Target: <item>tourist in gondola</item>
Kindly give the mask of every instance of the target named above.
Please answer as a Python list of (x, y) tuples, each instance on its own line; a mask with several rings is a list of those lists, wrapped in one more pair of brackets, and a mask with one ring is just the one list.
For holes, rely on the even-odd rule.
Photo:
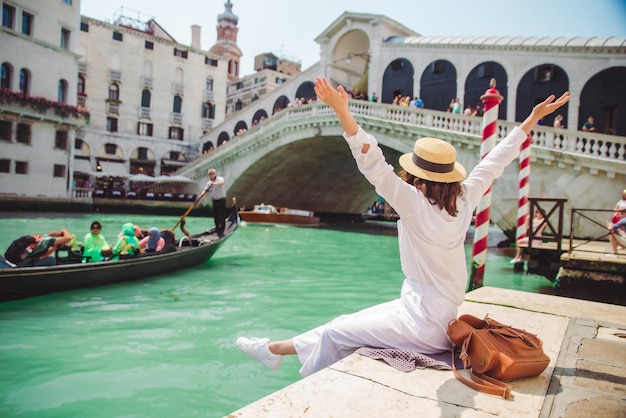
[[(466, 179), (466, 169), (456, 160), (456, 150), (451, 144), (436, 138), (421, 138), (416, 141), (413, 152), (402, 155), (399, 161), (403, 171), (399, 177), (387, 162), (375, 137), (367, 133), (359, 126), (349, 110), (350, 97), (343, 87), (333, 88), (326, 78), (316, 78), (315, 85), (316, 96), (334, 110), (344, 131), (344, 137), (361, 172), (380, 196), (390, 203), (399, 215), (398, 230), (400, 261), (405, 278), (399, 298), (355, 313), (341, 316), (323, 325), (287, 340), (271, 341), (267, 338), (237, 338), (237, 344), (240, 349), (271, 369), (278, 369), (283, 355), (296, 354), (302, 364), (300, 374), (308, 376), (349, 355), (361, 347), (392, 348), (428, 354), (449, 351), (452, 345), (446, 333), (448, 322), (457, 316), (457, 308), (463, 303), (467, 284), (467, 271), (464, 241), (475, 209), (484, 193), (518, 155), (522, 144), (539, 119), (553, 112), (569, 101), (569, 92), (556, 99), (552, 96), (535, 106), (528, 117), (483, 158)], [(364, 247), (363, 252), (372, 251)]]
[(110, 250), (110, 246), (105, 238), (102, 234), (102, 227), (101, 223), (97, 221), (92, 221), (90, 228), (90, 232), (86, 234), (83, 240), (84, 249), (83, 250), (83, 254), (85, 262), (98, 262), (103, 260), (106, 254), (106, 252)]

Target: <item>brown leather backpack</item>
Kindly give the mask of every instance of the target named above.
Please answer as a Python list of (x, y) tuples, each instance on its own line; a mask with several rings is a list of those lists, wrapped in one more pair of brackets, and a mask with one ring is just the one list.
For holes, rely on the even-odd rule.
[(463, 362), (465, 368), (471, 367), (470, 375), (471, 380), (466, 379), (456, 369), (454, 365), (454, 349), (453, 353), (453, 370), (456, 377), (466, 385), (480, 391), (491, 394), (501, 396), (506, 399), (510, 398), (511, 387), (504, 382), (519, 378), (536, 376), (542, 373), (548, 365), (550, 360), (542, 348), (542, 342), (537, 336), (526, 331), (502, 324), (490, 318), (481, 319), (467, 314), (452, 320), (448, 325), (448, 335), (452, 341), (460, 350), (460, 358)]

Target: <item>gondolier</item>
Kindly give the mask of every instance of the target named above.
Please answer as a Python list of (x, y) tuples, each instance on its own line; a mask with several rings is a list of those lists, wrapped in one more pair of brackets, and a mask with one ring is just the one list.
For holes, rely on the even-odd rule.
[(223, 177), (219, 176), (214, 168), (209, 168), (208, 173), (210, 179), (207, 183), (199, 199), (203, 197), (208, 191), (212, 200), (212, 205), (216, 231), (219, 238), (223, 237), (224, 233), (226, 214), (226, 192), (225, 181)]

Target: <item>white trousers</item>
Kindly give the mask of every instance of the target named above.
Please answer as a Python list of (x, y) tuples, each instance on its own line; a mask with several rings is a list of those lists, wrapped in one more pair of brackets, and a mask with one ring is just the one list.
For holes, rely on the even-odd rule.
[(457, 306), (449, 300), (436, 293), (434, 288), (406, 279), (403, 284), (400, 298), (368, 308), (355, 313), (340, 316), (321, 326), (306, 332), (293, 338), (295, 349), (302, 366), (300, 372), (302, 376), (308, 376), (346, 357), (361, 347), (390, 348), (408, 350), (426, 354), (439, 353), (450, 349), (451, 343), (447, 336), (447, 323), (457, 316)]

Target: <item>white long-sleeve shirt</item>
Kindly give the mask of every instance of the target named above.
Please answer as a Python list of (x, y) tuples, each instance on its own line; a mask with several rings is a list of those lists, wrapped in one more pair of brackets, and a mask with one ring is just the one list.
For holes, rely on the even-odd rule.
[[(473, 213), (481, 198), (493, 182), (519, 154), (521, 145), (526, 138), (524, 131), (517, 127), (485, 156), (462, 183), (463, 194), (457, 199), (458, 216), (451, 216), (444, 210), (430, 203), (418, 189), (402, 180), (394, 171), (393, 167), (387, 163), (375, 137), (367, 133), (360, 126), (357, 133), (350, 137), (344, 135), (360, 171), (375, 188), (377, 193), (387, 201), (399, 214), (398, 233), (401, 267), (406, 278), (410, 281), (426, 284), (435, 288), (439, 293), (457, 306), (461, 305), (464, 299), (468, 276), (464, 248), (464, 240), (472, 219)], [(362, 154), (361, 149), (364, 143), (370, 143), (368, 153)]]

